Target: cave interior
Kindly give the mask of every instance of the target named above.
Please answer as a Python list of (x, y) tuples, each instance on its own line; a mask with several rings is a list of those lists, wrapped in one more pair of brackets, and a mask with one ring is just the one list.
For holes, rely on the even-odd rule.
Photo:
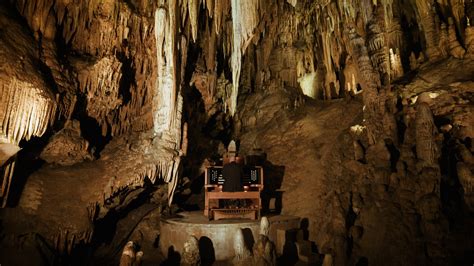
[[(6, 0), (0, 2), (0, 265), (349, 265), (474, 265), (474, 145), (474, 0), (61, 0)], [(161, 221), (179, 214), (204, 211), (204, 174), (208, 166), (218, 164), (233, 139), (241, 157), (259, 158), (265, 177), (260, 237), (235, 254), (234, 259), (218, 260), (220, 254), (208, 254), (211, 238), (190, 238), (181, 253), (171, 249), (167, 255), (160, 249)], [(300, 228), (286, 234), (286, 244), (269, 259), (263, 226), (277, 216), (298, 217)], [(238, 232), (233, 242), (244, 241), (246, 231)], [(303, 241), (308, 256), (301, 254)]]

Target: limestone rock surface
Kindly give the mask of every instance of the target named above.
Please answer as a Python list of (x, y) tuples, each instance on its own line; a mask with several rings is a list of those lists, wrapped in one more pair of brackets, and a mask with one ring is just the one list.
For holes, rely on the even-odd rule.
[(89, 142), (81, 137), (80, 121), (70, 121), (70, 123), (54, 135), (40, 155), (46, 162), (63, 165), (70, 165), (87, 160), (92, 160), (93, 156), (89, 150)]

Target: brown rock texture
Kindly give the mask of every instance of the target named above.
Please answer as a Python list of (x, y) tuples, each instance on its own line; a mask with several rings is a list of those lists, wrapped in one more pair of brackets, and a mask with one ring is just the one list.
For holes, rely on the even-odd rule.
[[(322, 265), (454, 265), (473, 264), (474, 164), (473, 160), (474, 116), (474, 26), (474, 2), (457, 0), (316, 0), (100, 0), (9, 0), (0, 2), (0, 144), (22, 148), (0, 167), (2, 209), (0, 230), (0, 264), (25, 264), (29, 253), (32, 261), (48, 264), (106, 264), (118, 264), (123, 250), (123, 265), (137, 259), (157, 264), (167, 254), (155, 254), (160, 215), (202, 206), (202, 176), (205, 166), (218, 162), (230, 140), (236, 140), (240, 155), (258, 154), (263, 157), (266, 180), (263, 201), (278, 198), (282, 214), (295, 215), (308, 221), (308, 241), (316, 244)], [(255, 259), (242, 243), (242, 232), (237, 232), (235, 264), (247, 264)], [(262, 238), (256, 248), (260, 257), (267, 251), (266, 239)], [(145, 252), (139, 256), (136, 249), (141, 243)], [(273, 257), (264, 259), (266, 264), (276, 264)], [(191, 257), (197, 254), (194, 241)]]
[(73, 120), (51, 138), (47, 145), (41, 153), (41, 158), (47, 162), (53, 164), (70, 165), (87, 160), (92, 160), (93, 156), (89, 150), (89, 142), (81, 137), (80, 122), (75, 120)]

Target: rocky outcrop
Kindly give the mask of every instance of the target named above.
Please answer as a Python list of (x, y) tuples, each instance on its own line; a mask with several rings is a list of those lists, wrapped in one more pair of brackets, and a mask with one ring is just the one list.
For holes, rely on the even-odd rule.
[(142, 251), (137, 251), (136, 248), (135, 244), (131, 241), (129, 241), (125, 246), (122, 252), (122, 254), (120, 260), (120, 266), (140, 266), (142, 261), (143, 253)]
[(184, 244), (181, 265), (190, 266), (196, 266), (201, 265), (201, 260), (199, 252), (199, 243), (196, 237), (192, 236), (190, 236), (190, 237)]
[(51, 164), (70, 165), (81, 162), (85, 160), (91, 160), (94, 158), (89, 149), (89, 145), (88, 141), (81, 137), (81, 133), (80, 122), (75, 120), (69, 122), (66, 126), (53, 136), (40, 155), (42, 159)]
[(234, 241), (233, 245), (234, 251), (234, 257), (232, 260), (232, 265), (237, 265), (241, 266), (250, 264), (252, 261), (252, 254), (248, 249), (246, 245), (242, 229), (237, 229), (234, 234)]

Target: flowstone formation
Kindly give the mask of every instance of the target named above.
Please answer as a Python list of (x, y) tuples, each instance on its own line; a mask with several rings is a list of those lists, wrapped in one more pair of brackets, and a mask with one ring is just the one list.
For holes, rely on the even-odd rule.
[[(101, 259), (118, 264), (122, 248), (143, 229), (151, 234), (142, 237), (143, 262), (157, 263), (164, 261), (167, 254), (154, 255), (159, 243), (159, 228), (154, 228), (161, 215), (202, 207), (202, 175), (206, 166), (218, 160), (231, 139), (236, 139), (240, 154), (247, 155), (259, 150), (265, 173), (265, 200), (280, 202), (276, 212), (298, 216), (308, 221), (306, 244), (313, 242), (318, 251), (307, 249), (308, 261), (313, 254), (324, 254), (324, 265), (370, 264), (377, 265), (450, 265), (473, 264), (474, 164), (473, 149), (474, 1), (396, 0), (286, 0), (105, 0), (101, 1), (37, 0), (10, 0), (0, 3), (0, 174), (2, 212), (0, 264), (30, 264), (24, 260), (41, 261), (47, 264), (77, 262), (88, 264)], [(264, 236), (256, 240), (256, 257), (244, 246), (242, 232), (236, 234), (236, 263), (257, 259), (263, 264), (275, 264), (275, 256), (266, 251), (272, 247)], [(197, 256), (194, 239), (193, 248), (190, 258)]]

